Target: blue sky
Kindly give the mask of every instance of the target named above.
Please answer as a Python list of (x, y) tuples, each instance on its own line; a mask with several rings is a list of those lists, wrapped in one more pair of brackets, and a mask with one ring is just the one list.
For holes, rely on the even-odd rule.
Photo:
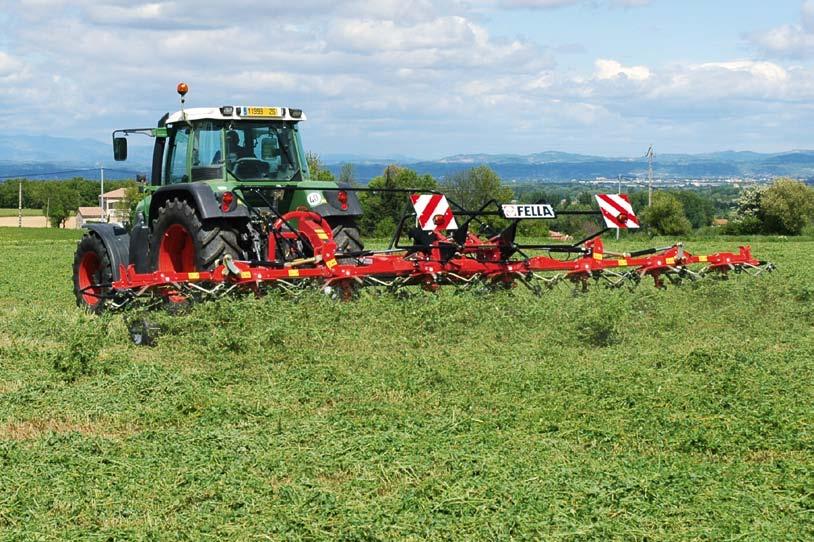
[(304, 130), (308, 147), (325, 154), (404, 155), (431, 158), (460, 153), (527, 153), (550, 150), (621, 156), (639, 155), (652, 142), (661, 153), (735, 150), (780, 151), (814, 146), (814, 0), (680, 0), (394, 0), (333, 2), (328, 0), (203, 2), (192, 0), (0, 0), (0, 108), (8, 125), (24, 133), (106, 140), (112, 128), (152, 126), (161, 114), (178, 108), (174, 88), (179, 79), (190, 83), (189, 105), (258, 104), (301, 106), (309, 116)]

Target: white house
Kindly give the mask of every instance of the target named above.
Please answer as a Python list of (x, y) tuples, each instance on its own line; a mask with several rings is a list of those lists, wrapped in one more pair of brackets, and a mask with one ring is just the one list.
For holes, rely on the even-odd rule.
[(85, 223), (93, 223), (106, 222), (103, 209), (100, 207), (79, 207), (76, 217), (76, 228), (82, 228)]
[(103, 211), (107, 222), (123, 222), (127, 217), (127, 211), (120, 208), (122, 203), (126, 197), (126, 192), (124, 188), (120, 188), (105, 193), (99, 196), (100, 207)]

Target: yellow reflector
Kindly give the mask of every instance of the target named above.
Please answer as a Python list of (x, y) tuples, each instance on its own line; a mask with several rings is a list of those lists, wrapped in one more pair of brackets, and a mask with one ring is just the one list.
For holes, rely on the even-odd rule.
[(188, 280), (194, 281), (195, 280), (199, 280), (200, 278), (200, 274), (197, 272), (191, 272), (189, 273), (188, 274)]
[(337, 265), (337, 263), (335, 259), (332, 258), (326, 261), (327, 268), (331, 269)]
[(621, 259), (617, 260), (617, 265), (621, 267), (625, 267), (628, 266), (628, 263), (626, 259)]
[(675, 258), (667, 258), (666, 260), (666, 264), (669, 265), (674, 265), (675, 263)]
[(251, 271), (243, 271), (240, 273), (240, 277), (243, 279), (247, 279), (252, 278), (252, 274)]
[(699, 262), (706, 262), (708, 261), (708, 257), (706, 256), (698, 256)]
[(299, 274), (299, 270), (295, 269), (290, 269), (288, 272), (288, 276), (291, 277), (298, 277), (300, 273)]
[(595, 260), (603, 260), (603, 256), (605, 256), (601, 253), (595, 253), (594, 252), (593, 257)]

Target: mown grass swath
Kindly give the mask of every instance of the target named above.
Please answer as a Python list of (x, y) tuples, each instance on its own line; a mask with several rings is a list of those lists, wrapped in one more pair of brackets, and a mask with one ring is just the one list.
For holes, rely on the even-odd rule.
[[(293, 300), (280, 295), (205, 303), (180, 316), (153, 314), (165, 331), (154, 349), (132, 346), (124, 315), (90, 316), (75, 308), (68, 271), (79, 232), (0, 229), (0, 534), (9, 539), (421, 539), (495, 539), (806, 540), (814, 537), (813, 389), (814, 319), (810, 240), (750, 239), (754, 252), (778, 265), (780, 273), (659, 290), (645, 284), (634, 292), (596, 289), (575, 297), (570, 288), (556, 288), (539, 299), (524, 291), (419, 293), (404, 299), (363, 295), (353, 303), (338, 303), (314, 292)], [(695, 252), (717, 250), (727, 240), (689, 242)]]

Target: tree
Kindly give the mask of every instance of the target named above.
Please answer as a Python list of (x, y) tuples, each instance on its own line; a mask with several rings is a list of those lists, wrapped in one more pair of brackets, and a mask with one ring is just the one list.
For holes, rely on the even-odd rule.
[(760, 202), (760, 207), (763, 217), (764, 227), (767, 232), (794, 235), (799, 235), (807, 224), (814, 220), (814, 190), (801, 182), (790, 179), (778, 179), (763, 193)]
[(310, 174), (311, 179), (321, 181), (327, 181), (331, 182), (335, 180), (334, 176), (331, 171), (327, 169), (321, 161), (319, 155), (313, 152), (308, 152), (306, 155), (306, 160)]
[(581, 205), (587, 205), (585, 206), (595, 205), (595, 201), (594, 196), (591, 192), (580, 192), (577, 198), (577, 203)]
[(138, 185), (133, 185), (125, 187), (125, 196), (121, 201), (117, 203), (117, 210), (121, 212), (121, 215), (125, 216), (130, 225), (134, 224), (136, 216), (136, 208), (138, 204), (144, 197)]
[(684, 209), (680, 201), (673, 194), (666, 192), (658, 192), (653, 195), (653, 204), (641, 213), (642, 222), (656, 234), (674, 236), (687, 234), (692, 230), (692, 226), (685, 214)]
[(346, 184), (352, 187), (355, 183), (355, 174), (353, 165), (349, 163), (344, 163), (341, 168), (338, 182), (342, 184)]
[(72, 212), (77, 211), (80, 201), (80, 195), (78, 191), (60, 183), (56, 183), (52, 186), (47, 199), (46, 204), (43, 208), (43, 214), (47, 216), (52, 227), (58, 228), (63, 227), (65, 222)]
[(763, 196), (767, 188), (764, 186), (751, 186), (742, 191), (735, 203), (736, 207), (731, 220), (724, 230), (726, 234), (757, 234), (765, 231), (764, 222), (764, 215), (762, 209), (762, 202)]
[[(374, 234), (381, 235), (385, 230), (392, 232), (399, 221), (408, 202), (408, 194), (401, 192), (361, 192), (359, 196), (364, 213), (359, 223), (363, 232), (368, 235)], [(388, 165), (382, 175), (371, 180), (367, 187), (373, 189), (411, 189), (417, 191), (434, 190), (438, 188), (437, 182), (429, 175), (420, 175), (413, 170), (395, 165)]]
[(500, 203), (505, 203), (514, 199), (514, 194), (511, 188), (502, 184), (500, 177), (488, 166), (484, 165), (458, 172), (452, 175), (443, 183), (444, 192), (457, 203), (468, 210), (475, 210), (487, 202), (493, 199)]
[(715, 206), (713, 201), (708, 197), (703, 196), (696, 191), (688, 190), (671, 192), (682, 204), (685, 214), (694, 229), (710, 226), (715, 216)]

